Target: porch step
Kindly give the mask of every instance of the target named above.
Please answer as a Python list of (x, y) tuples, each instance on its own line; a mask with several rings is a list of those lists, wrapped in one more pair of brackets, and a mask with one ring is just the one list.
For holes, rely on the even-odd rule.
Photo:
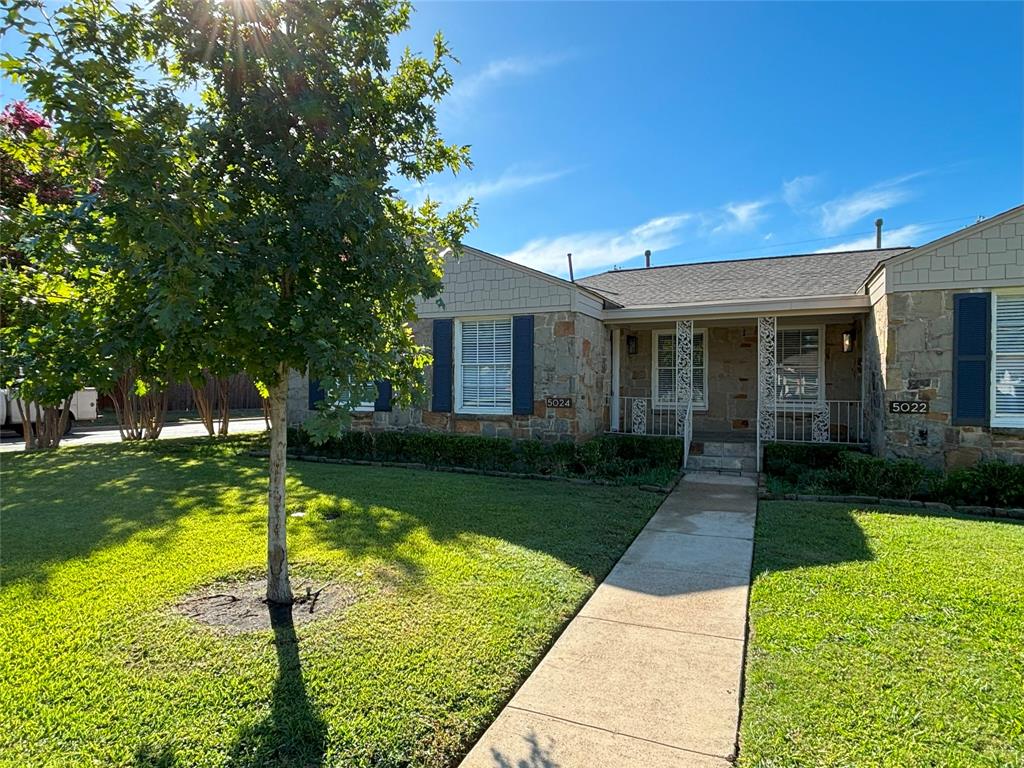
[(691, 444), (689, 459), (685, 469), (692, 471), (724, 471), (740, 473), (753, 473), (757, 471), (756, 450), (756, 442), (706, 441), (694, 440)]

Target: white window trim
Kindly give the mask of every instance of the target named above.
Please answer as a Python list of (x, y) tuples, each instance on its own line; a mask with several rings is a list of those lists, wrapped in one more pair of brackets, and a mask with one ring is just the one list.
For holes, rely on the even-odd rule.
[[(475, 316), (456, 319), (454, 323), (455, 340), (454, 345), (454, 363), (455, 413), (467, 415), (512, 415), (513, 410), (511, 401), (508, 408), (495, 408), (467, 407), (463, 405), (462, 344), (462, 328), (463, 322), (471, 322), (485, 320), (508, 320), (513, 325), (511, 314), (502, 316)], [(511, 332), (510, 367), (514, 375), (514, 327)]]
[[(660, 336), (668, 336), (675, 339), (675, 329), (654, 329), (652, 333), (651, 366), (651, 382), (652, 404), (653, 408), (661, 410), (674, 408), (674, 404), (665, 403), (658, 398), (657, 377), (658, 366), (657, 361), (658, 340)], [(708, 335), (706, 328), (693, 328), (693, 334), (695, 338), (699, 336), (703, 337), (704, 353), (704, 362), (702, 384), (702, 390), (704, 397), (704, 403), (693, 402), (693, 410), (699, 412), (708, 412), (708, 379), (709, 357)]]
[[(800, 324), (779, 324), (776, 329), (776, 368), (775, 373), (776, 385), (776, 401), (779, 407), (783, 408), (787, 411), (816, 410), (824, 406), (826, 399), (825, 361), (826, 325)], [(781, 353), (778, 342), (779, 333), (786, 330), (811, 330), (816, 329), (818, 333), (818, 377), (819, 383), (817, 400), (784, 400), (778, 396), (778, 369), (780, 365)]]
[(997, 353), (996, 349), (997, 339), (997, 313), (999, 296), (1019, 296), (1024, 295), (1024, 288), (1015, 288), (991, 291), (990, 324), (990, 393), (989, 418), (991, 427), (1018, 428), (1024, 428), (1024, 416), (998, 416), (996, 412), (996, 390), (997, 368), (996, 361)]

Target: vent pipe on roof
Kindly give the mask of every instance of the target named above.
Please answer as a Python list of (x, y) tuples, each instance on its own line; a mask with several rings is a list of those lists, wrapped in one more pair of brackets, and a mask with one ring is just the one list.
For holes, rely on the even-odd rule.
[(875, 220), (876, 234), (876, 249), (882, 249), (882, 233), (883, 221), (882, 217)]
[(645, 261), (645, 267), (650, 269), (651, 263), (651, 251), (648, 249), (644, 251)]
[(571, 252), (567, 254), (568, 263), (569, 277), (570, 282), (574, 282), (573, 265)]

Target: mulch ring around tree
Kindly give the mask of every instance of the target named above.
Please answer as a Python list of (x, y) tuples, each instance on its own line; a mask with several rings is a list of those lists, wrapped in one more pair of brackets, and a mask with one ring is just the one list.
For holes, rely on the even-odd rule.
[[(273, 629), (270, 607), (266, 601), (266, 576), (247, 576), (235, 580), (221, 581), (202, 587), (185, 597), (173, 606), (173, 612), (215, 629), (232, 635)], [(358, 593), (353, 587), (339, 582), (317, 582), (292, 576), (293, 601), (290, 624), (299, 625), (315, 621), (335, 612), (345, 610), (357, 601)]]

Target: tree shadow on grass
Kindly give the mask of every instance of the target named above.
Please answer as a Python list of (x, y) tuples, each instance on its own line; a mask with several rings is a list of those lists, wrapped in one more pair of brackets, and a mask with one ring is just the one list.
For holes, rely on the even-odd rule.
[(242, 448), (233, 439), (191, 438), (145, 444), (129, 443), (84, 446), (72, 450), (15, 455), (15, 462), (5, 456), (3, 487), (4, 556), (0, 569), (4, 585), (22, 581), (32, 584), (38, 595), (46, 595), (51, 574), (69, 561), (88, 557), (99, 551), (139, 536), (155, 550), (173, 541), (180, 534), (182, 519), (198, 510), (209, 515), (245, 513), (266, 503), (266, 468), (257, 460), (247, 460), (237, 455)]
[(326, 723), (307, 694), (301, 666), (298, 639), (292, 617), (292, 606), (271, 605), (268, 608), (273, 629), (278, 671), (272, 694), (271, 711), (265, 719), (242, 733), (232, 749), (228, 764), (232, 768), (256, 768), (266, 766), (293, 766), (297, 768), (312, 768), (323, 765), (326, 746)]
[(763, 502), (759, 508), (755, 539), (753, 572), (778, 571), (872, 560), (874, 556), (864, 532), (854, 517), (854, 509), (847, 505), (792, 502)]

